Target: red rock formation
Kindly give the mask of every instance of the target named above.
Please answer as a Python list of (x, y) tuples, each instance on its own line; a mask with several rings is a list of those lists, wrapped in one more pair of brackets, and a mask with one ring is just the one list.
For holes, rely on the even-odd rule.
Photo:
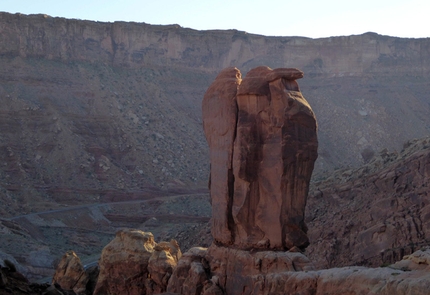
[(208, 250), (206, 254), (206, 258), (209, 262), (211, 269), (211, 274), (218, 286), (228, 294), (242, 294), (243, 290), (253, 290), (251, 294), (261, 294), (264, 290), (268, 291), (264, 285), (264, 277), (279, 274), (284, 274), (289, 272), (308, 271), (314, 270), (314, 266), (308, 258), (301, 253), (295, 252), (273, 251), (260, 251), (254, 252), (226, 247), (219, 247), (213, 244)]
[(209, 275), (210, 271), (209, 264), (205, 257), (207, 252), (207, 248), (194, 247), (185, 253), (180, 260), (169, 282), (167, 289), (168, 292), (183, 294), (206, 294), (204, 291), (212, 286)]
[(289, 249), (295, 246), (303, 248), (308, 245), (304, 220), (304, 212), (309, 183), (317, 153), (316, 119), (309, 105), (300, 93), (298, 85), (295, 79), (303, 77), (303, 73), (295, 69), (271, 69), (267, 67), (259, 67), (250, 71), (240, 85), (240, 72), (234, 68), (225, 69), (215, 80), (206, 93), (203, 102), (203, 121), (211, 155), (211, 194), (213, 213), (213, 227), (212, 231), (215, 242), (221, 245), (233, 245), (241, 249)]
[[(322, 260), (334, 263), (352, 263), (362, 257), (378, 263), (394, 262), (393, 257), (401, 258), (406, 251), (410, 251), (419, 244), (414, 244), (407, 248), (384, 250), (386, 246), (395, 243), (405, 243), (404, 239), (411, 241), (422, 241), (427, 232), (429, 205), (427, 200), (430, 171), (430, 138), (407, 143), (400, 155), (384, 153), (364, 167), (355, 171), (340, 171), (335, 178), (317, 183), (320, 190), (318, 195), (311, 199), (310, 213), (312, 218), (309, 223), (316, 226), (310, 230), (312, 236), (320, 237), (307, 249), (320, 267)], [(210, 289), (227, 294), (375, 294), (398, 295), (428, 294), (428, 287), (430, 263), (430, 250), (425, 248), (406, 256), (400, 261), (388, 267), (370, 268), (356, 266), (318, 270), (312, 269), (313, 264), (304, 254), (279, 251), (250, 251), (220, 246), (213, 244), (208, 250), (200, 249), (198, 253), (184, 253), (185, 257), (193, 256), (193, 260), (179, 260), (182, 271), (176, 269), (169, 283), (170, 291), (185, 294), (213, 294)], [(208, 264), (210, 272), (189, 271), (193, 262), (197, 266)], [(187, 289), (180, 289), (178, 282), (187, 283)], [(192, 288), (192, 281), (202, 287), (197, 290)], [(332, 240), (340, 243), (330, 244)], [(368, 194), (375, 196), (369, 199)]]
[(317, 294), (344, 295), (374, 294), (393, 295), (421, 295), (428, 294), (430, 250), (419, 251), (392, 266), (383, 268), (349, 267), (320, 270), (314, 270), (313, 265), (307, 257), (300, 253), (276, 251), (264, 251), (254, 252), (213, 245), (208, 249), (200, 248), (194, 248), (187, 252), (179, 262), (169, 282), (168, 291), (177, 294), (198, 294), (205, 295), (232, 294), (236, 295), (255, 294), (268, 294), (273, 295), (296, 294), (306, 295)]
[(166, 291), (168, 281), (179, 259), (182, 255), (178, 244), (175, 239), (168, 242), (161, 242), (157, 244), (154, 240), (153, 233), (130, 229), (125, 229), (117, 232), (116, 237), (103, 249), (99, 263), (100, 271), (94, 292), (95, 295), (114, 294), (126, 294), (130, 295), (145, 294), (158, 294)]
[(124, 230), (117, 232), (115, 239), (110, 242), (103, 250), (99, 261), (100, 271), (94, 294), (126, 294), (130, 295), (139, 294), (146, 294), (147, 286), (149, 285), (148, 272), (148, 262), (153, 252), (156, 245), (152, 234), (143, 232), (138, 230)]
[(62, 289), (67, 290), (71, 290), (79, 295), (83, 294), (83, 295), (87, 294), (86, 291), (86, 285), (89, 279), (81, 262), (79, 258), (74, 251), (69, 251), (64, 254), (61, 260), (56, 269), (53, 279), (52, 283), (60, 285)]
[(315, 264), (317, 268), (339, 267), (353, 265), (360, 265), (376, 267), (390, 264), (428, 244), (428, 237), (430, 233), (429, 221), (430, 211), (430, 137), (406, 143), (402, 152), (398, 154), (394, 153), (382, 152), (366, 165), (358, 169), (340, 170), (329, 177), (313, 183), (307, 206), (306, 219), (309, 226), (309, 236), (311, 244), (306, 250), (307, 255)]
[(235, 68), (227, 68), (222, 71), (208, 89), (203, 99), (202, 107), (203, 125), (207, 140), (210, 147), (210, 160), (211, 164), (210, 173), (211, 173), (210, 184), (212, 207), (213, 222), (212, 227), (212, 234), (215, 240), (223, 244), (230, 244), (233, 242), (232, 231), (233, 223), (231, 212), (234, 179), (233, 174), (232, 160), (234, 139), (236, 134), (237, 108), (236, 97), (238, 86), (241, 81), (241, 75), (239, 70)]
[(174, 240), (168, 242), (160, 242), (154, 247), (154, 251), (151, 256), (148, 262), (148, 270), (150, 277), (153, 282), (151, 289), (152, 292), (148, 292), (145, 294), (158, 294), (166, 291), (167, 285), (173, 271), (182, 255), (178, 243)]

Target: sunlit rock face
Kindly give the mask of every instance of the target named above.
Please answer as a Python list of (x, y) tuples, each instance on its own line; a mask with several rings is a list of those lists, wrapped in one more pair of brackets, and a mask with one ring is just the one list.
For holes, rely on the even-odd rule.
[(176, 241), (164, 242), (155, 243), (153, 233), (132, 229), (124, 229), (117, 232), (115, 237), (103, 250), (99, 261), (100, 271), (95, 288), (94, 293), (99, 295), (112, 294), (136, 295), (139, 294), (159, 294), (166, 291), (168, 281), (176, 265), (182, 254)]
[(304, 214), (310, 179), (317, 156), (317, 126), (315, 116), (310, 106), (302, 95), (295, 80), (304, 76), (300, 70), (282, 68), (273, 70), (267, 67), (258, 67), (250, 70), (242, 82), (240, 72), (237, 68), (228, 68), (222, 71), (208, 89), (203, 100), (203, 120), (205, 133), (210, 149), (211, 171), (210, 182), (213, 216), (212, 233), (216, 244), (243, 249), (262, 249), (285, 250), (295, 247), (305, 248), (309, 243), (306, 233), (307, 229), (304, 223)]
[(89, 278), (79, 258), (74, 251), (69, 251), (64, 254), (61, 260), (56, 269), (53, 279), (53, 283), (60, 285), (62, 289), (67, 290), (73, 290), (77, 294), (82, 295), (86, 294), (86, 286), (88, 282)]

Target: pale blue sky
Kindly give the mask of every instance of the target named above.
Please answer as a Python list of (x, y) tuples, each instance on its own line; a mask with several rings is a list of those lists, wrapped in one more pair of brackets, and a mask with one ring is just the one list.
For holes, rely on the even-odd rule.
[(361, 34), (370, 31), (385, 35), (404, 37), (430, 37), (430, 1), (426, 0), (297, 0), (213, 0), (209, 1), (199, 0), (104, 0), (0, 0), (0, 11), (29, 14), (40, 13), (62, 17), (112, 22), (117, 21), (128, 21), (143, 22), (151, 24), (177, 24), (181, 26), (199, 30), (218, 29), (235, 29), (252, 33), (270, 36), (302, 36), (315, 38), (322, 37)]

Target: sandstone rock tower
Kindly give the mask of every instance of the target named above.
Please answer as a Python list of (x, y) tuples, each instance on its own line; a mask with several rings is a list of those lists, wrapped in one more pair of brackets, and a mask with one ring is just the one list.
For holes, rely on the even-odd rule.
[(315, 116), (310, 106), (301, 93), (295, 80), (303, 77), (303, 73), (296, 69), (287, 68), (271, 69), (267, 67), (258, 67), (250, 71), (242, 81), (239, 69), (229, 68), (223, 70), (208, 89), (204, 97), (202, 106), (204, 131), (210, 148), (210, 186), (213, 218), (212, 233), (216, 245), (246, 250), (254, 249), (269, 250), (288, 250), (295, 246), (304, 249), (309, 243), (306, 233), (307, 229), (304, 220), (304, 214), (310, 179), (317, 156), (317, 126)]

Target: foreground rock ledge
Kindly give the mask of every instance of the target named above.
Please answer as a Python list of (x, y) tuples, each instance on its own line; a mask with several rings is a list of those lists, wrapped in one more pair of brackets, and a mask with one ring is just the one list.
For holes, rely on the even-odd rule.
[(313, 264), (301, 253), (273, 251), (252, 252), (211, 245), (210, 249), (200, 248), (193, 248), (183, 256), (169, 281), (167, 291), (176, 294), (201, 294), (205, 295), (226, 294), (230, 295), (261, 294), (281, 295), (286, 294), (309, 295), (346, 295), (371, 294), (394, 295), (398, 294), (409, 295), (419, 295), (429, 294), (430, 286), (430, 250), (418, 251), (412, 255), (406, 257), (400, 262), (389, 267), (380, 268), (352, 267), (337, 268), (322, 270), (313, 270)]

